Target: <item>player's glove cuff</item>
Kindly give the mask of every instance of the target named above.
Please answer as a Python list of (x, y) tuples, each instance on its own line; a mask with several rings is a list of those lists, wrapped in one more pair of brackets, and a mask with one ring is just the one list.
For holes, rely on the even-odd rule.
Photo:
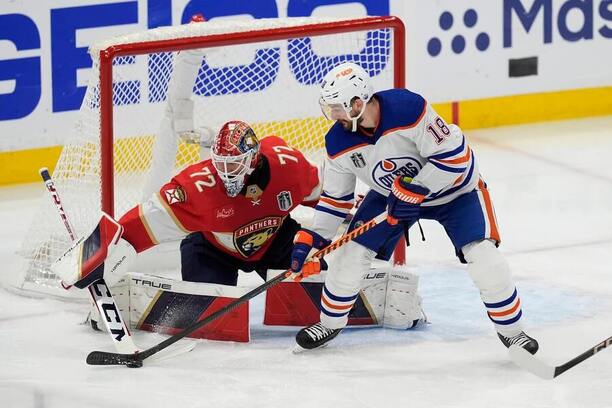
[(398, 177), (394, 182), (392, 186), (392, 194), (400, 200), (408, 203), (417, 205), (422, 203), (425, 197), (429, 194), (430, 190), (424, 187), (411, 183), (412, 179), (406, 176)]
[(294, 272), (299, 272), (302, 268), (306, 259), (312, 248), (320, 249), (330, 244), (330, 241), (313, 231), (302, 229), (295, 235), (294, 241), (294, 245), (291, 256), (291, 270)]
[(300, 229), (296, 234), (294, 238), (294, 244), (301, 244), (309, 246), (310, 248), (321, 249), (330, 244), (330, 240), (326, 239), (317, 233), (313, 231), (306, 229)]

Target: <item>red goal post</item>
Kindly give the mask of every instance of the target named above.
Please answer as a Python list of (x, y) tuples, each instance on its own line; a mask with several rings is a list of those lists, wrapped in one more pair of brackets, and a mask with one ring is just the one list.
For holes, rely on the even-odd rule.
[[(251, 123), (258, 135), (277, 134), (314, 161), (321, 161), (324, 134), (332, 123), (321, 117), (317, 101), (320, 78), (341, 61), (353, 61), (369, 68), (376, 89), (405, 86), (405, 30), (402, 21), (394, 16), (346, 19), (328, 18), (289, 18), (242, 21), (215, 21), (160, 28), (114, 38), (90, 47), (93, 64), (91, 76), (74, 134), (64, 147), (54, 173), (54, 178), (78, 236), (86, 233), (101, 210), (111, 215), (120, 215), (186, 165), (200, 160), (202, 151), (198, 144), (205, 133), (214, 134), (223, 121), (241, 119)], [(28, 261), (24, 281), (52, 285), (56, 278), (49, 271), (49, 264), (70, 245), (44, 199), (39, 214), (26, 237), (21, 253)], [(185, 118), (177, 118), (178, 107), (190, 105), (192, 112), (187, 122), (205, 121), (195, 141), (178, 129)], [(403, 263), (404, 257), (402, 243), (395, 259)]]

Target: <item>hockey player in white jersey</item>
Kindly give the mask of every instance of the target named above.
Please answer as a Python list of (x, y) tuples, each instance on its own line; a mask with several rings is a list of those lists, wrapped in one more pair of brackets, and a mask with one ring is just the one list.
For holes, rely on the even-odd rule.
[[(479, 173), (478, 164), (460, 128), (443, 120), (423, 97), (405, 89), (392, 89), (374, 93), (367, 72), (355, 63), (343, 63), (331, 70), (322, 81), (320, 103), (322, 111), (328, 119), (336, 121), (325, 137), (326, 159), (323, 193), (317, 206), (312, 230), (300, 230), (296, 236), (292, 257), (292, 269), (299, 271), (312, 247), (319, 247), (332, 237), (352, 206), (357, 178), (371, 188), (349, 225), (349, 231), (386, 210), (400, 224), (382, 223), (340, 249), (339, 260), (328, 272), (321, 300), (320, 322), (301, 330), (295, 338), (299, 346), (306, 349), (320, 347), (339, 334), (344, 327), (359, 288), (359, 281), (375, 256), (389, 258), (405, 227), (409, 227), (419, 219), (433, 219), (441, 223), (452, 242), (460, 261), (468, 264), (468, 272), (478, 288), (487, 313), (503, 345), (518, 344), (533, 354), (538, 350), (538, 342), (523, 332), (521, 303), (506, 260), (497, 248), (500, 238), (493, 207), (486, 185)], [(418, 309), (412, 311), (416, 322), (419, 317)], [(409, 321), (404, 327), (412, 327)]]

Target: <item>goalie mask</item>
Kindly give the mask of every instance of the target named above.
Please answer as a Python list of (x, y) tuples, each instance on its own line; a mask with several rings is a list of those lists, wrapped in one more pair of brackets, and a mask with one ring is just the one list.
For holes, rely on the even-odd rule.
[[(365, 110), (365, 105), (370, 99), (373, 93), (373, 89), (370, 83), (370, 78), (366, 71), (358, 65), (354, 63), (347, 62), (339, 65), (334, 68), (325, 76), (321, 85), (319, 104), (323, 113), (328, 120), (338, 120), (351, 121), (353, 133), (357, 130), (358, 121)], [(351, 115), (352, 107), (352, 103), (355, 98), (361, 99), (364, 103), (360, 112), (355, 116)]]
[(230, 121), (223, 125), (213, 142), (211, 155), (213, 164), (226, 189), (227, 194), (231, 197), (235, 197), (239, 194), (243, 187), (247, 176), (252, 173), (257, 164), (259, 151), (259, 141), (251, 127), (243, 121)]

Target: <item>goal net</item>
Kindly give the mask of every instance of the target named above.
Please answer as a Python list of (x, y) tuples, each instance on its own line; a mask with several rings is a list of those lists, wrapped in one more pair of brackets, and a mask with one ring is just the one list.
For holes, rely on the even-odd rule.
[[(281, 137), (313, 161), (320, 162), (323, 157), (323, 136), (332, 123), (322, 117), (318, 104), (318, 89), (323, 76), (338, 63), (349, 61), (359, 63), (372, 77), (375, 90), (403, 86), (404, 68), (404, 36), (402, 23), (394, 17), (371, 17), (357, 19), (291, 18), (230, 21), (192, 22), (181, 26), (165, 27), (118, 37), (90, 47), (93, 64), (87, 90), (73, 134), (64, 147), (53, 174), (54, 180), (66, 213), (78, 237), (89, 233), (99, 219), (101, 209), (117, 218), (137, 203), (147, 198), (184, 166), (201, 160), (210, 139), (226, 121), (238, 119), (250, 123), (260, 138), (273, 134)], [(20, 289), (69, 294), (59, 288), (58, 279), (50, 271), (50, 264), (70, 246), (70, 239), (50, 197), (42, 197), (40, 209), (20, 251), (24, 261)]]

